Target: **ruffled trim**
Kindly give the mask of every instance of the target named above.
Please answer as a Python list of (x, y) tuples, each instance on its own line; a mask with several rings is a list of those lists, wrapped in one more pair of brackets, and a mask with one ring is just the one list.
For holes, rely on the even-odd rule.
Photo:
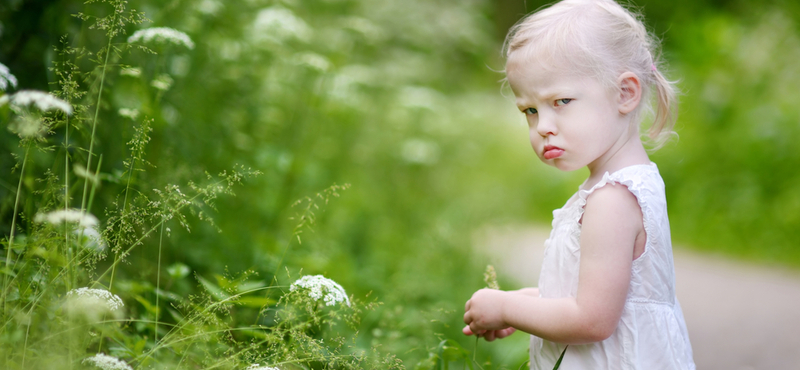
[[(645, 182), (644, 177), (649, 177), (659, 172), (655, 163), (652, 162), (647, 165), (636, 165), (625, 167), (612, 173), (605, 172), (601, 180), (596, 184), (587, 190), (579, 189), (578, 194), (577, 204), (579, 211), (579, 217), (582, 217), (584, 209), (588, 196), (598, 189), (608, 184), (621, 184), (626, 186), (636, 198), (641, 208), (644, 209), (644, 200), (640, 197), (639, 186)], [(646, 171), (641, 171), (640, 168), (646, 168)]]
[[(659, 176), (658, 169), (655, 163), (652, 162), (648, 165), (636, 165), (625, 167), (612, 173), (605, 172), (601, 180), (596, 184), (587, 190), (579, 190), (575, 206), (576, 208), (574, 222), (579, 225), (583, 215), (588, 196), (598, 189), (609, 184), (620, 184), (625, 186), (635, 197), (643, 215), (643, 228), (648, 236), (643, 253), (634, 261), (634, 265), (644, 257), (651, 248), (652, 244), (651, 238), (655, 236), (652, 227), (650, 217), (648, 217), (649, 207), (642, 192), (645, 183), (654, 176)], [(580, 225), (575, 230), (576, 233), (580, 234)]]

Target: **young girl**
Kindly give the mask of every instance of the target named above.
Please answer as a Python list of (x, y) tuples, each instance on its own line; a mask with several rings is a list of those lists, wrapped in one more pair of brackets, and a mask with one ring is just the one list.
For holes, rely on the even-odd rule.
[(542, 161), (566, 172), (587, 166), (590, 176), (564, 206), (554, 212), (553, 229), (547, 242), (538, 287), (508, 292), (486, 289), (478, 290), (465, 305), (464, 334), (481, 336), (490, 341), (506, 337), (518, 329), (531, 334), (531, 369), (552, 369), (566, 347), (560, 369), (695, 369), (692, 352), (681, 308), (676, 298), (670, 233), (663, 182), (655, 164), (650, 161), (639, 134), (641, 112), (648, 107), (650, 90), (655, 90), (657, 106), (649, 136), (658, 144), (671, 133), (674, 88), (659, 71), (655, 51), (656, 44), (638, 17), (612, 0), (566, 0), (529, 16), (512, 28), (506, 41), (506, 74), (520, 111), (526, 115), (533, 149)]

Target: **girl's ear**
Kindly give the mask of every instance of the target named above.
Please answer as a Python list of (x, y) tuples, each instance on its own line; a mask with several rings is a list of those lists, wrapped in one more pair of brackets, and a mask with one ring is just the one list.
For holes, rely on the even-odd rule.
[(642, 89), (640, 81), (637, 75), (631, 72), (625, 72), (619, 76), (618, 81), (619, 94), (618, 109), (621, 114), (627, 114), (633, 111), (637, 107), (641, 100), (642, 96)]

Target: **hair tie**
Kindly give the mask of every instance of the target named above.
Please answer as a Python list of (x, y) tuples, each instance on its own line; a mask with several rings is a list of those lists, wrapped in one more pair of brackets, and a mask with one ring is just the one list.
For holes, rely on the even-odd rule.
[(657, 69), (654, 63), (652, 65), (651, 63), (651, 68), (654, 73), (655, 71), (656, 73)]

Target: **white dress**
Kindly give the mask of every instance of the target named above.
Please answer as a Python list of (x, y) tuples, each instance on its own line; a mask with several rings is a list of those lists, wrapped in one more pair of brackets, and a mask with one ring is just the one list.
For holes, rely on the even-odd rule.
[[(580, 345), (569, 345), (559, 369), (623, 370), (696, 369), (682, 311), (676, 297), (674, 271), (670, 232), (663, 181), (655, 164), (646, 165), (636, 165), (624, 168), (611, 174), (606, 172), (601, 181), (588, 190), (580, 190), (570, 198), (564, 207), (554, 211), (553, 229), (545, 244), (543, 264), (539, 281), (540, 296), (544, 298), (575, 297), (578, 289), (581, 227), (580, 223), (587, 197), (597, 189), (611, 183), (624, 184), (637, 199), (642, 212), (646, 239), (645, 249), (641, 256), (633, 261), (629, 289), (620, 321), (614, 333), (604, 341)], [(551, 370), (565, 346), (531, 335), (531, 369)]]

